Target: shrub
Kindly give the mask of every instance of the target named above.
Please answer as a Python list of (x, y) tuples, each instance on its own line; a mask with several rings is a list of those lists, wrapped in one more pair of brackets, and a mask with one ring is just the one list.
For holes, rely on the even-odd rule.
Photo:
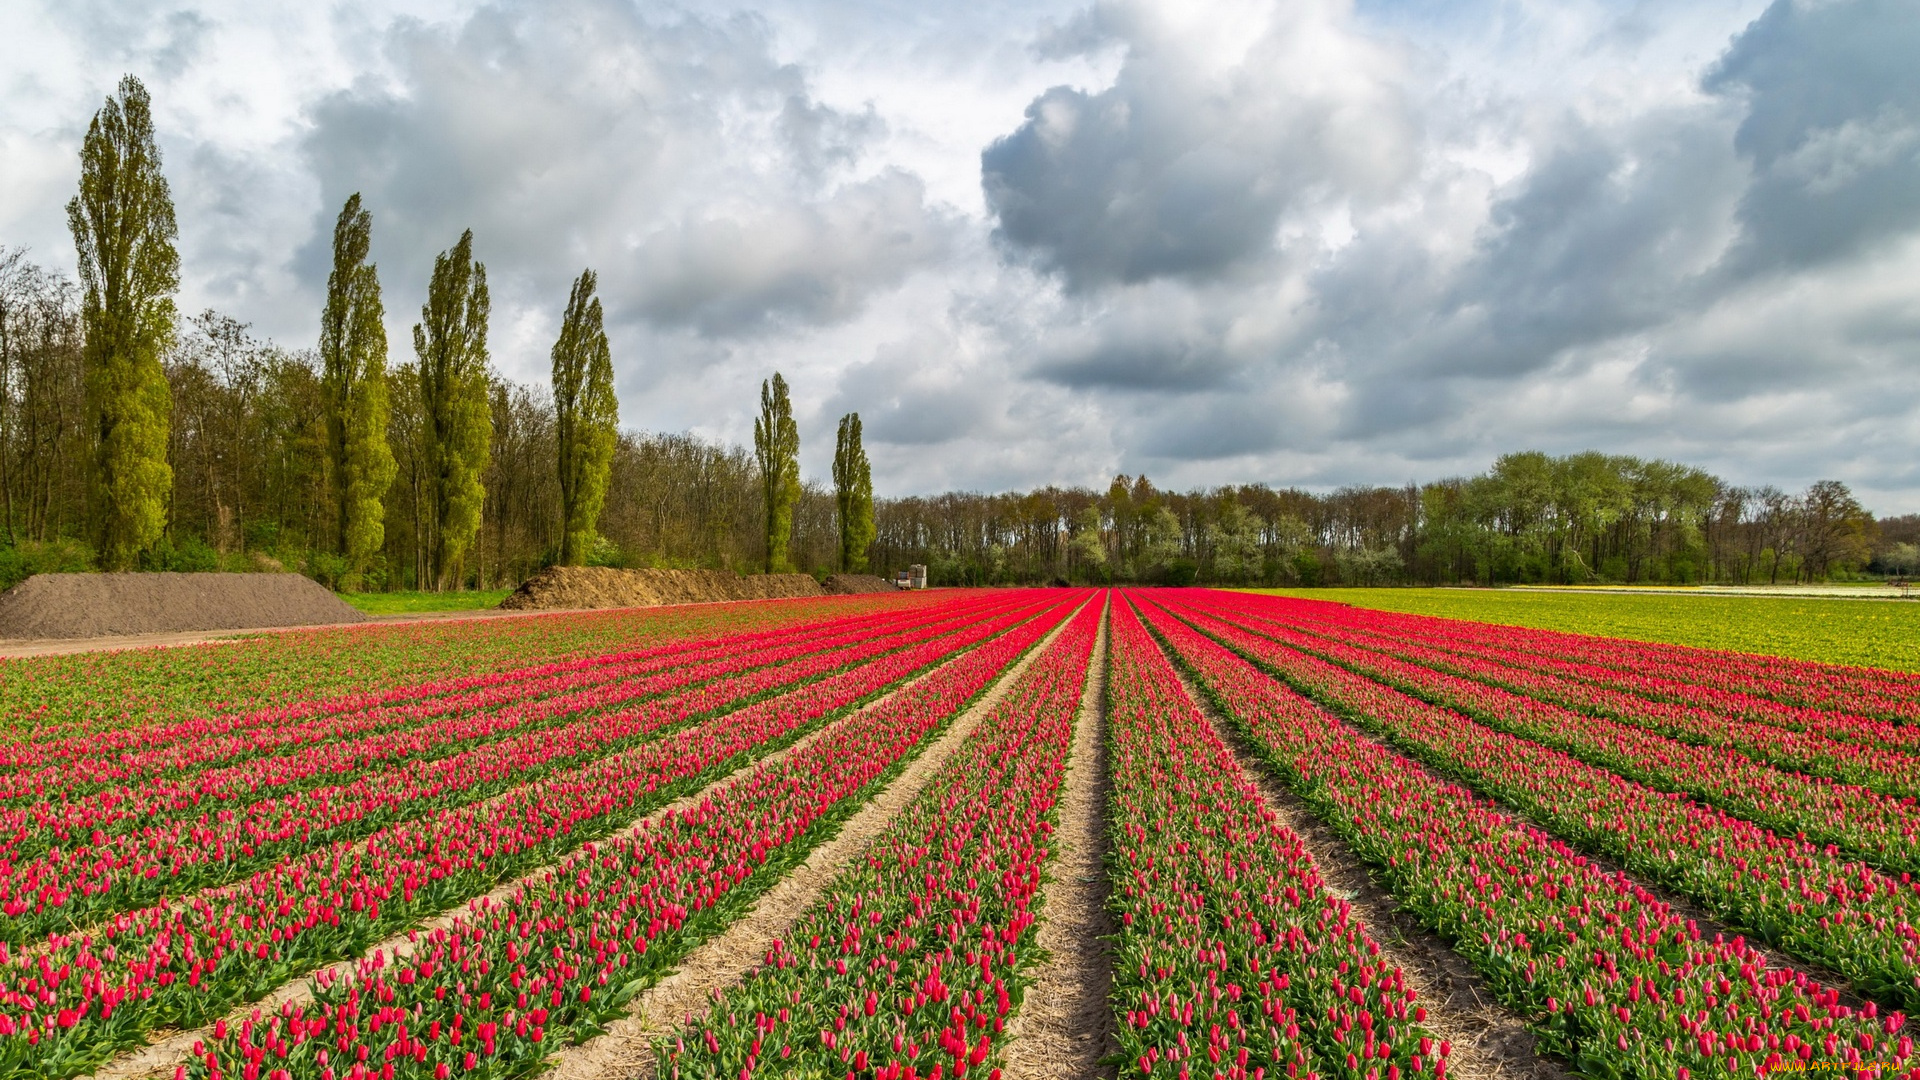
[(31, 575), (42, 573), (87, 572), (96, 568), (93, 551), (86, 543), (71, 539), (59, 539), (46, 542), (25, 541), (15, 546), (0, 546), (0, 589), (10, 588)]
[(200, 538), (189, 535), (176, 540), (169, 535), (162, 535), (158, 541), (140, 556), (138, 564), (141, 570), (157, 572), (214, 572), (221, 569), (221, 556)]

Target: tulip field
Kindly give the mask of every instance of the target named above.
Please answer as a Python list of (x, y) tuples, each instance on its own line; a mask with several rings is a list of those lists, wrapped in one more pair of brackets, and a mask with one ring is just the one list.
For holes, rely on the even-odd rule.
[[(1920, 1080), (1909, 1015), (1920, 998), (1920, 675), (1377, 611), (1301, 599), (1195, 589), (1000, 589), (774, 601), (281, 634), (229, 645), (0, 663), (0, 1079), (395, 1080), (584, 1076), (1013, 1080), (1009, 1048), (1024, 1039), (1100, 1042), (1105, 1076), (1179, 1080), (1405, 1080), (1524, 1073), (1660, 1080), (1808, 1073)], [(1025, 1021), (1033, 987), (1056, 960), (1038, 942), (1048, 923), (1098, 946), (1104, 977), (1067, 1032)], [(648, 1008), (667, 977), (691, 965), (715, 980), (700, 1008), (661, 1019)], [(1073, 835), (1101, 836), (1099, 872), (1057, 873)], [(1501, 1023), (1532, 1034), (1489, 1051), (1477, 1035)], [(1076, 888), (1098, 902), (1057, 907)]]

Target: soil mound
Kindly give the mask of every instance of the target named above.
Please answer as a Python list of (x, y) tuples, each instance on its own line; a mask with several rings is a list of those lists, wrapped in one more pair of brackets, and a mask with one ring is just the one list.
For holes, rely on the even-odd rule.
[(368, 618), (310, 578), (290, 573), (60, 573), (34, 575), (0, 596), (0, 639), (59, 639), (207, 630), (230, 630), (362, 622)]
[(624, 569), (591, 567), (552, 567), (528, 579), (499, 605), (504, 610), (538, 610), (635, 607), (690, 603), (818, 596), (825, 594), (816, 581), (807, 574), (741, 575), (724, 570)]
[(862, 594), (898, 591), (897, 586), (885, 579), (875, 575), (855, 574), (837, 574), (826, 577), (824, 584), (825, 591), (830, 594)]

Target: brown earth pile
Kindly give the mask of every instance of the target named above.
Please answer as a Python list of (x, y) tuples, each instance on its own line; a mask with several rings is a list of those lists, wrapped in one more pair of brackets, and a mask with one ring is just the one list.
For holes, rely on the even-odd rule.
[(0, 639), (60, 639), (208, 630), (229, 630), (363, 622), (367, 617), (309, 578), (293, 573), (63, 573), (34, 575), (0, 596)]
[(824, 584), (825, 591), (830, 594), (865, 594), (897, 591), (897, 587), (891, 582), (878, 576), (861, 574), (837, 574), (826, 577)]
[(813, 577), (804, 574), (740, 575), (727, 571), (660, 569), (621, 569), (590, 567), (552, 567), (528, 579), (499, 605), (504, 610), (544, 610), (633, 607), (706, 602), (818, 596), (825, 594)]

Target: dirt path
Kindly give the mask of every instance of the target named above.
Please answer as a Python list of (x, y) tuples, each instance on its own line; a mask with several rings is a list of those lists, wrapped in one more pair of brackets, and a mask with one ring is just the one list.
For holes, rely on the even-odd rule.
[(1499, 1005), (1481, 977), (1462, 956), (1400, 909), (1389, 892), (1374, 881), (1362, 861), (1285, 786), (1226, 718), (1217, 714), (1178, 664), (1174, 667), (1190, 697), (1236, 757), (1241, 768), (1285, 826), (1298, 835), (1332, 893), (1348, 901), (1391, 963), (1401, 968), (1428, 1012), (1426, 1027), (1452, 1042), (1448, 1076), (1494, 1080), (1568, 1080), (1573, 1075), (1558, 1061), (1540, 1055), (1535, 1037), (1518, 1015)]
[(921, 792), (980, 722), (1043, 651), (1051, 646), (1075, 616), (1070, 615), (999, 678), (991, 689), (834, 835), (757, 901), (750, 911), (721, 934), (699, 946), (683, 960), (678, 969), (634, 998), (625, 1016), (608, 1023), (606, 1033), (584, 1043), (566, 1046), (552, 1057), (542, 1080), (609, 1080), (631, 1078), (650, 1080), (656, 1075), (651, 1041), (705, 1014), (719, 993), (740, 983), (758, 967), (774, 939), (783, 937), (816, 900), (820, 893)]
[[(563, 608), (532, 610), (475, 609), (437, 612), (413, 612), (366, 616), (361, 622), (282, 627), (175, 632), (69, 639), (0, 639), (0, 660), (205, 644), (227, 644), (265, 635), (326, 630), (344, 630), (396, 624), (538, 618), (557, 615), (590, 613), (605, 614), (621, 610), (660, 610), (683, 607), (759, 602), (763, 600), (720, 600), (651, 605), (644, 608)], [(828, 593), (828, 597), (844, 595), (864, 595)], [(770, 599), (822, 599), (816, 597)]]
[(10, 659), (207, 644), (228, 644), (264, 635), (326, 630), (345, 630), (377, 625), (412, 623), (524, 618), (565, 613), (556, 611), (501, 611), (489, 609), (445, 612), (405, 613), (387, 615), (368, 615), (364, 621), (306, 626), (168, 632), (148, 634), (65, 639), (0, 639), (0, 659)]
[[(148, 1046), (121, 1054), (92, 1074), (91, 1080), (135, 1080), (152, 1077), (170, 1077), (197, 1041), (210, 1038), (212, 1024), (191, 1031), (155, 1032)], [(717, 788), (760, 766), (775, 763), (822, 737), (832, 725), (824, 725), (779, 751), (750, 761), (692, 794), (669, 803), (597, 843), (628, 837), (656, 824), (668, 813), (693, 807)], [(312, 1002), (312, 980), (315, 972), (289, 982), (267, 997), (235, 1008), (226, 1018), (230, 1026), (255, 1013), (266, 1015), (289, 1001), (299, 1006)], [(476, 901), (472, 900), (419, 923), (416, 929), (401, 931), (365, 951), (363, 958), (383, 950), (394, 959), (412, 954), (415, 936), (447, 928)], [(540, 881), (575, 853), (570, 852), (485, 894), (489, 902), (502, 902), (528, 883)], [(864, 706), (859, 711), (876, 708), (894, 696), (941, 669), (923, 673)], [(341, 976), (352, 972), (361, 957), (324, 966)], [(513, 791), (490, 798), (487, 803), (511, 797)]]
[(1059, 807), (1058, 850), (1043, 888), (1037, 943), (1050, 957), (1028, 990), (1007, 1034), (1008, 1053), (1003, 1076), (1009, 1080), (1114, 1077), (1116, 1067), (1100, 1063), (1119, 1052), (1109, 995), (1112, 979), (1110, 951), (1104, 939), (1118, 930), (1105, 902), (1108, 892), (1103, 860), (1108, 849), (1107, 808), (1111, 787), (1108, 767), (1105, 704), (1108, 623), (1103, 620), (1075, 727), (1068, 770)]

